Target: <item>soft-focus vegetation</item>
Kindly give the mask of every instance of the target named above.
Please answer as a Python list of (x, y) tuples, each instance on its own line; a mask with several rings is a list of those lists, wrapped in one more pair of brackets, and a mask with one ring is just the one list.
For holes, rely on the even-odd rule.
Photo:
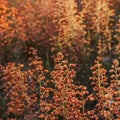
[(5, 120), (120, 120), (120, 44), (120, 0), (1, 0), (0, 3), (0, 119)]

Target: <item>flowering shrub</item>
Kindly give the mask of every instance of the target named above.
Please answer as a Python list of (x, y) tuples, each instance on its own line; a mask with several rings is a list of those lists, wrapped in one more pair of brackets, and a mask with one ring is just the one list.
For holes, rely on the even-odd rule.
[(118, 107), (120, 104), (120, 51), (120, 11), (119, 13), (120, 4), (119, 0), (109, 1), (111, 0), (51, 0), (47, 1), (43, 0), (2, 0), (0, 3), (0, 119), (15, 120), (82, 120), (120, 120), (120, 108)]

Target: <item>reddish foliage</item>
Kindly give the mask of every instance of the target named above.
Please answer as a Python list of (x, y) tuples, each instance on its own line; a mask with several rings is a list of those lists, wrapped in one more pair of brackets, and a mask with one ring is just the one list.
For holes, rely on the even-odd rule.
[(68, 120), (99, 120), (103, 119), (107, 120), (112, 119), (118, 120), (120, 117), (120, 110), (118, 106), (120, 105), (120, 63), (119, 65), (120, 57), (120, 29), (119, 0), (109, 1), (111, 0), (51, 0), (47, 1), (43, 0), (2, 0), (0, 3), (0, 116), (2, 119), (13, 120), (18, 120), (22, 119), (29, 120), (39, 119), (46, 120), (50, 119), (55, 120), (65, 119)]

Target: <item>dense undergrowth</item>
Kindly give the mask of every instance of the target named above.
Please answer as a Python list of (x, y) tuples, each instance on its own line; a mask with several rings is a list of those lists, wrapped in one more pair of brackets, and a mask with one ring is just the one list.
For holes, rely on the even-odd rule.
[(73, 120), (120, 120), (120, 44), (120, 4), (119, 0), (109, 1), (111, 0), (16, 0), (2, 0), (0, 3), (0, 118), (3, 120)]

